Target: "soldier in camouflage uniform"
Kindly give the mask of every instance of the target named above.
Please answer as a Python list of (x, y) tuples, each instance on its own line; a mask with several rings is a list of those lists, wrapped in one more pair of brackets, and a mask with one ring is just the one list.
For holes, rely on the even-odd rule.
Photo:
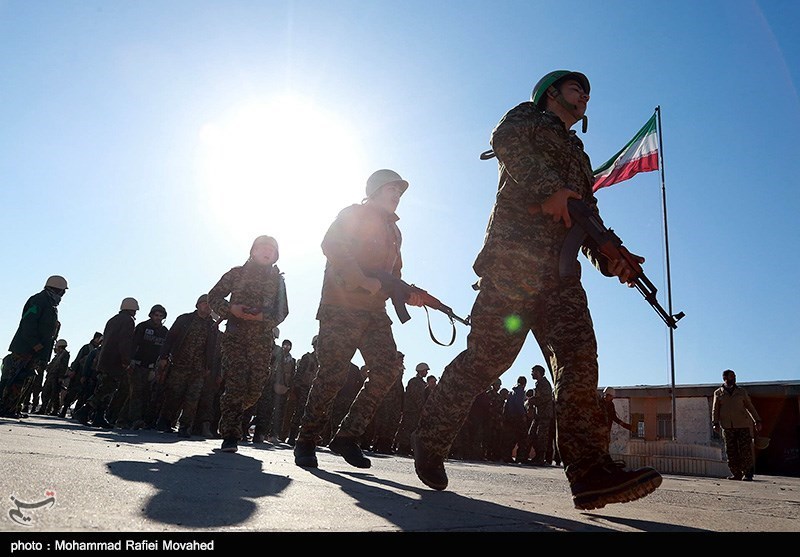
[(404, 395), (404, 401), (402, 417), (396, 438), (397, 453), (404, 456), (410, 456), (412, 452), (410, 437), (416, 427), (425, 401), (425, 389), (426, 385), (425, 378), (430, 369), (427, 363), (421, 362), (415, 367), (416, 375), (408, 381)]
[[(491, 145), (499, 164), (498, 190), (482, 248), (473, 266), (479, 278), (479, 292), (471, 312), (471, 327), (466, 349), (445, 368), (439, 385), (426, 403), (415, 438), (414, 454), (417, 476), (428, 486), (439, 491), (448, 487), (444, 461), (475, 396), (512, 365), (531, 331), (553, 371), (559, 448), (576, 509), (587, 510), (638, 499), (654, 491), (661, 483), (661, 475), (652, 468), (629, 471), (616, 466), (609, 454), (596, 394), (598, 375), (597, 346), (585, 292), (578, 276), (563, 278), (559, 275), (559, 254), (572, 222), (566, 205), (569, 198), (581, 199), (596, 211), (591, 163), (578, 136), (569, 128), (584, 118), (589, 96), (589, 81), (582, 73), (560, 70), (546, 74), (535, 86), (530, 101), (521, 103), (506, 114), (493, 131)], [(628, 283), (634, 271), (626, 261), (603, 260), (596, 246), (585, 244), (581, 250), (602, 273)]]
[(178, 437), (190, 439), (200, 397), (206, 378), (210, 375), (213, 362), (216, 343), (217, 324), (212, 316), (207, 294), (203, 294), (197, 299), (195, 311), (180, 315), (166, 334), (166, 338), (160, 347), (156, 367), (156, 383), (163, 385), (163, 397), (155, 429), (170, 433), (174, 424), (179, 419)]
[[(400, 278), (402, 265), (401, 250), (402, 236), (396, 223), (399, 218), (395, 212), (408, 183), (392, 170), (384, 169), (375, 172), (367, 180), (366, 197), (361, 204), (354, 204), (342, 210), (329, 228), (322, 242), (322, 249), (327, 259), (324, 275), (321, 300), (317, 315), (320, 325), (318, 339), (319, 370), (311, 388), (294, 451), (296, 465), (304, 467), (318, 467), (315, 451), (337, 393), (344, 383), (355, 351), (359, 349), (370, 372), (369, 381), (365, 382), (328, 447), (355, 467), (368, 468), (371, 462), (364, 457), (358, 442), (371, 420), (378, 405), (390, 388), (402, 375), (402, 368), (385, 303), (389, 296), (378, 279), (373, 276), (378, 271)], [(418, 306), (422, 305), (421, 297), (414, 292), (407, 303)]]
[(47, 415), (58, 415), (61, 405), (61, 396), (62, 386), (67, 378), (69, 367), (70, 353), (66, 350), (67, 344), (67, 340), (60, 339), (55, 343), (54, 356), (45, 368), (46, 376), (43, 383), (41, 397), (41, 405), (37, 413)]
[(401, 376), (391, 387), (377, 408), (373, 419), (374, 427), (372, 433), (373, 440), (372, 451), (378, 454), (392, 455), (395, 451), (395, 438), (404, 412), (405, 396)]
[(297, 365), (294, 377), (292, 378), (290, 395), (287, 404), (287, 416), (289, 420), (289, 435), (287, 441), (293, 447), (296, 440), (309, 391), (319, 366), (316, 349), (319, 336), (315, 335), (312, 340), (312, 351), (305, 353), (300, 359)]
[[(68, 410), (78, 399), (82, 392), (86, 387), (86, 380), (82, 372), (83, 366), (90, 351), (94, 348), (99, 347), (102, 343), (102, 333), (95, 332), (90, 342), (81, 347), (72, 363), (70, 365), (68, 374), (69, 382), (68, 388), (65, 394), (59, 415), (60, 417), (65, 418)], [(88, 396), (81, 399), (81, 405)]]
[(212, 309), (223, 319), (227, 319), (227, 325), (221, 348), (221, 365), (225, 383), (224, 390), (220, 398), (220, 413), (219, 432), (223, 439), (221, 450), (225, 452), (236, 452), (243, 433), (243, 413), (257, 403), (269, 376), (271, 358), (274, 341), (273, 330), (288, 316), (288, 306), (285, 286), (282, 274), (275, 264), (279, 256), (277, 240), (269, 236), (258, 236), (252, 245), (249, 258), (244, 265), (233, 268), (224, 274), (210, 291), (208, 297)]

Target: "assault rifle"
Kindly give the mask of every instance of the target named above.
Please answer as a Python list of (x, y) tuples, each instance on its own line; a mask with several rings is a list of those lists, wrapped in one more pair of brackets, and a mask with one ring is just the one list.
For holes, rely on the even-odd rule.
[(425, 310), (427, 314), (429, 308), (439, 311), (447, 315), (453, 328), (453, 333), (449, 344), (442, 343), (436, 339), (432, 331), (430, 321), (430, 317), (428, 313), (428, 325), (430, 335), (433, 341), (442, 346), (451, 346), (455, 340), (456, 332), (454, 321), (458, 321), (463, 324), (470, 326), (470, 317), (462, 318), (455, 314), (451, 308), (424, 290), (412, 284), (409, 284), (389, 273), (384, 271), (375, 271), (367, 275), (379, 280), (384, 291), (389, 294), (396, 313), (401, 323), (405, 323), (411, 319), (406, 307), (407, 302), (412, 293), (416, 293), (422, 297)]
[(646, 276), (640, 264), (623, 245), (622, 241), (613, 230), (606, 227), (600, 217), (583, 201), (572, 198), (568, 200), (568, 208), (573, 224), (562, 246), (559, 264), (559, 273), (561, 277), (576, 276), (578, 271), (577, 252), (588, 237), (597, 245), (602, 255), (612, 261), (623, 259), (630, 265), (634, 272), (631, 282), (669, 327), (673, 329), (677, 329), (677, 322), (686, 315), (682, 312), (671, 315), (659, 304), (656, 297), (657, 289)]

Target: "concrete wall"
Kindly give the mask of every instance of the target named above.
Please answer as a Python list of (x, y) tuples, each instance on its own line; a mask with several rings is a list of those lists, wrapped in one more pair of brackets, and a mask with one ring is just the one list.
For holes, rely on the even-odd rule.
[(676, 425), (676, 440), (681, 443), (698, 444), (710, 444), (712, 435), (711, 420), (711, 402), (705, 397), (676, 398), (676, 414), (679, 418)]

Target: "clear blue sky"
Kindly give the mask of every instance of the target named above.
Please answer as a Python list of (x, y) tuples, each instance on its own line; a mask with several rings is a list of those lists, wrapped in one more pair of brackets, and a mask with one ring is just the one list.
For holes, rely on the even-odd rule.
[[(377, 168), (393, 168), (411, 183), (398, 209), (404, 240), (405, 277), (466, 316), (474, 300), (472, 263), (480, 247), (497, 186), (496, 162), (478, 160), (496, 123), (508, 109), (527, 99), (537, 78), (556, 68), (585, 72), (593, 84), (585, 146), (596, 168), (622, 147), (660, 106), (662, 115), (673, 310), (686, 312), (673, 337), (676, 384), (719, 383), (722, 369), (735, 368), (740, 382), (800, 379), (798, 278), (800, 123), (800, 51), (796, 28), (800, 6), (795, 0), (639, 1), (296, 1), (11, 1), (0, 1), (0, 195), (3, 267), (0, 303), (0, 342), (11, 342), (24, 303), (53, 274), (64, 274), (71, 286), (59, 309), (63, 333), (73, 353), (113, 316), (126, 295), (139, 299), (141, 322), (155, 302), (168, 308), (168, 327), (230, 268), (245, 262), (252, 239), (266, 233), (279, 239), (291, 313), (280, 329), (298, 357), (311, 348), (324, 263), (319, 243), (339, 209), (361, 200), (366, 178)], [(601, 385), (668, 385), (672, 375), (668, 329), (638, 293), (600, 275), (584, 262), (584, 281), (598, 337)], [(631, 250), (647, 258), (644, 268), (665, 307), (667, 290), (660, 173), (652, 171), (597, 193), (603, 218)], [(467, 328), (459, 324), (457, 343), (446, 349), (430, 341), (424, 310), (410, 307), (412, 321), (393, 326), (411, 377), (415, 363), (426, 361), (436, 376), (465, 345)], [(543, 358), (531, 336), (503, 381), (507, 387)], [(450, 322), (434, 311), (431, 323), (439, 339), (450, 339)]]

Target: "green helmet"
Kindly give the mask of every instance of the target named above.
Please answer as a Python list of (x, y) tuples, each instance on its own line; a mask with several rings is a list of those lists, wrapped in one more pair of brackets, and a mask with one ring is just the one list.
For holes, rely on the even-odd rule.
[(547, 74), (537, 82), (533, 89), (531, 99), (538, 107), (541, 101), (546, 98), (545, 94), (549, 87), (557, 85), (560, 82), (570, 78), (579, 82), (587, 94), (590, 92), (590, 84), (588, 78), (583, 74), (579, 72), (564, 70), (556, 70)]

